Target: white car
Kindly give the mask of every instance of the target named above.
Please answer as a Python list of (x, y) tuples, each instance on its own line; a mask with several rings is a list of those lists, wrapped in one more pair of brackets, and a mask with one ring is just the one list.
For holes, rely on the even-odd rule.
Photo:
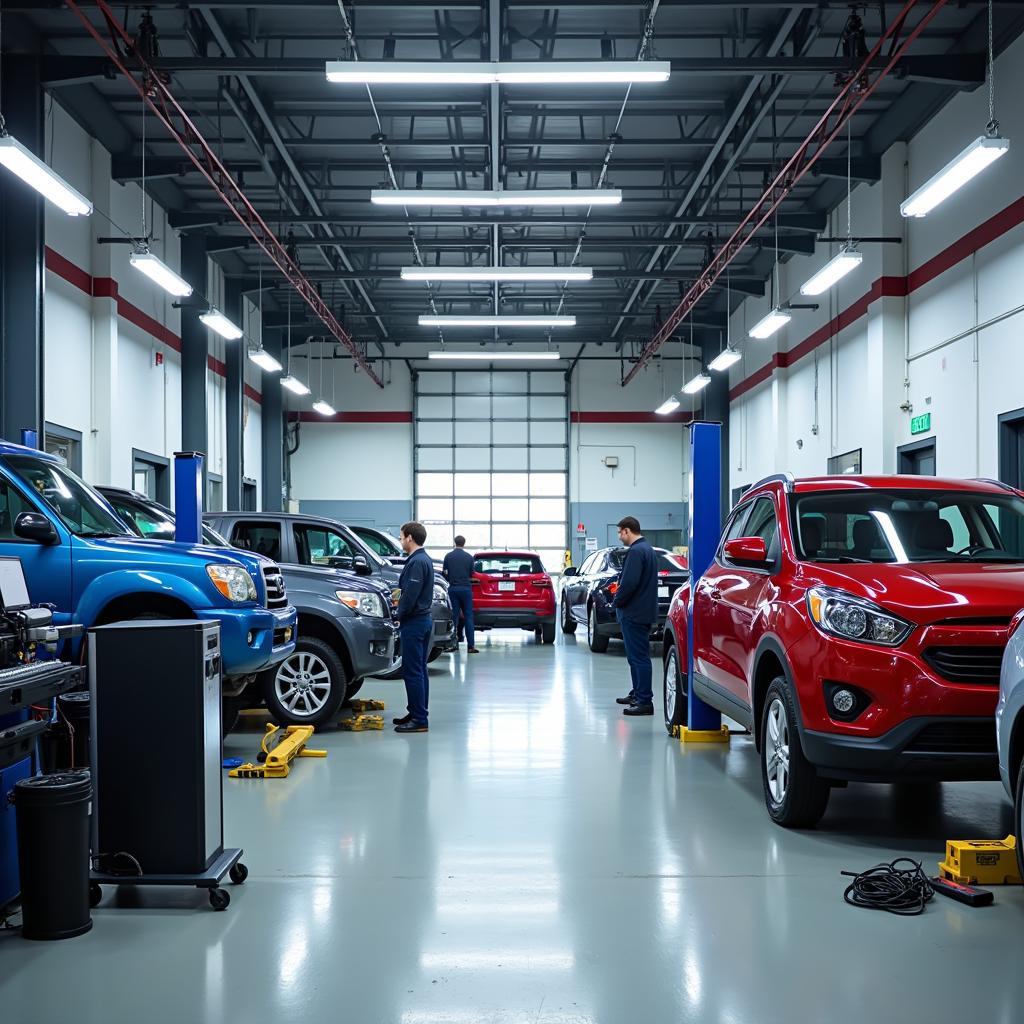
[(1015, 832), (1018, 838), (1017, 849), (1018, 866), (1024, 874), (1024, 609), (1016, 615), (1011, 623), (1009, 641), (1002, 660), (1000, 679), (1000, 697), (996, 713), (996, 720), (1000, 775), (1015, 809)]

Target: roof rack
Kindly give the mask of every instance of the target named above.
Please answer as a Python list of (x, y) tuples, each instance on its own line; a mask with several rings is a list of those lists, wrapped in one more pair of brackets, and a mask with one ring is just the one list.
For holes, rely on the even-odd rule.
[(1018, 490), (1011, 485), (999, 480), (988, 478), (972, 478), (974, 482), (978, 482), (991, 484), (1011, 493), (1015, 494), (1019, 493)]
[(770, 483), (779, 482), (783, 483), (785, 492), (790, 493), (793, 491), (795, 482), (793, 475), (787, 472), (769, 476), (762, 479), (749, 486), (743, 493), (744, 496), (751, 491), (759, 488)]

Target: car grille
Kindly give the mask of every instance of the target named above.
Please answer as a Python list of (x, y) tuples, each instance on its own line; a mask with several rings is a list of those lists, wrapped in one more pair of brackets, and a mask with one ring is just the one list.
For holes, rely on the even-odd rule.
[(266, 565), (263, 569), (263, 573), (267, 596), (266, 604), (268, 608), (279, 608), (287, 606), (287, 594), (283, 576), (278, 566), (274, 565)]
[(906, 748), (911, 751), (926, 753), (956, 753), (997, 754), (997, 746), (995, 720), (990, 721), (974, 722), (933, 723), (922, 729)]
[(993, 686), (999, 686), (1000, 670), (1004, 650), (1004, 646), (968, 646), (939, 646), (927, 648), (923, 653), (923, 658), (941, 677), (954, 682)]

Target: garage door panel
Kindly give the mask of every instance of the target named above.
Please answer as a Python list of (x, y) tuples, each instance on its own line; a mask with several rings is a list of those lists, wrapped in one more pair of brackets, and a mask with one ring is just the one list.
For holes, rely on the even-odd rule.
[(453, 448), (418, 448), (416, 454), (417, 468), (421, 470), (444, 470), (451, 471), (453, 467)]
[(489, 397), (467, 396), (456, 396), (454, 402), (454, 414), (456, 419), (474, 419), (489, 420), (491, 416), (491, 401)]
[(502, 422), (496, 420), (493, 424), (492, 436), (494, 444), (505, 444), (526, 445), (529, 441), (529, 425), (527, 421)]
[(531, 395), (529, 403), (529, 414), (531, 418), (556, 419), (562, 421), (563, 429), (566, 416), (566, 400), (564, 396), (541, 396)]
[(566, 450), (563, 446), (556, 448), (531, 448), (531, 470), (555, 470), (564, 471), (566, 467)]
[(457, 445), (488, 445), (492, 444), (491, 431), (491, 424), (487, 422), (455, 422), (455, 441)]
[(496, 396), (492, 400), (492, 413), (495, 420), (508, 420), (519, 419), (525, 421), (527, 414), (527, 403), (523, 397)]
[(565, 443), (565, 426), (564, 421), (553, 422), (541, 421), (530, 421), (530, 443), (534, 445), (542, 444), (547, 445), (561, 445)]
[(455, 448), (455, 469), (462, 471), (488, 470), (490, 468), (492, 448)]
[(493, 448), (493, 465), (496, 470), (527, 470), (529, 466), (529, 449), (524, 448)]
[(441, 419), (450, 420), (453, 415), (453, 399), (449, 396), (420, 396), (416, 403), (416, 415), (419, 420), (428, 419)]
[(452, 422), (428, 421), (421, 421), (417, 426), (417, 437), (418, 443), (425, 445), (441, 444), (452, 445), (454, 435)]

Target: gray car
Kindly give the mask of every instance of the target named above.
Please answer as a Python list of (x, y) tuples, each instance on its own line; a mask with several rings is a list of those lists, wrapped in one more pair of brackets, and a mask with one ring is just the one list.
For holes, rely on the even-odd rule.
[(1020, 612), (1011, 625), (1009, 641), (1002, 659), (1000, 678), (1000, 696), (996, 714), (997, 738), (1000, 774), (1005, 788), (1015, 807), (1015, 833), (1018, 837), (1017, 856), (1019, 869), (1024, 875), (1024, 612)]

